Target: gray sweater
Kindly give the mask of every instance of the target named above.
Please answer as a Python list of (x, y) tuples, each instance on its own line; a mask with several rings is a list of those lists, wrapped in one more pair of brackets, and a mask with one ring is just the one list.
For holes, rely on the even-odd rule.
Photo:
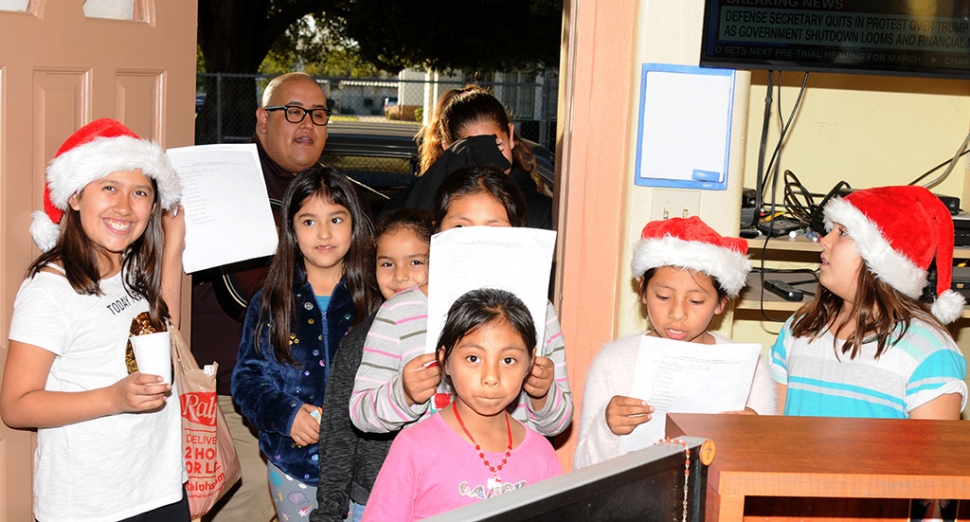
[(349, 498), (362, 505), (366, 505), (371, 490), (397, 431), (389, 433), (364, 433), (354, 427), (349, 416), (349, 404), (357, 371), (361, 361), (365, 339), (377, 312), (352, 329), (343, 339), (332, 363), (325, 391), (320, 434), (320, 479), (317, 491), (318, 508), (309, 515), (310, 522), (342, 521), (349, 512)]

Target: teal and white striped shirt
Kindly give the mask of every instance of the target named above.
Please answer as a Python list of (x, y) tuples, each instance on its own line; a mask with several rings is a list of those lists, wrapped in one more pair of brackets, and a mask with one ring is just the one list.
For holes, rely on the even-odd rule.
[(962, 397), (961, 412), (967, 403), (966, 358), (949, 335), (918, 319), (913, 319), (900, 340), (885, 349), (879, 359), (874, 359), (877, 342), (865, 343), (854, 360), (841, 353), (842, 339), (833, 344), (833, 335), (827, 331), (815, 340), (791, 337), (791, 317), (771, 348), (771, 367), (773, 380), (787, 387), (785, 415), (874, 418), (908, 418), (912, 410), (944, 394), (959, 393)]

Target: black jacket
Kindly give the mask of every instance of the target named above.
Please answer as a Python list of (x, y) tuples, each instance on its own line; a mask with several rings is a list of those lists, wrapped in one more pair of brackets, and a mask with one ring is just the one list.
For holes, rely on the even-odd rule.
[[(420, 208), (433, 211), (433, 207), (435, 194), (445, 178), (456, 170), (471, 165), (493, 165), (504, 171), (512, 166), (495, 145), (495, 135), (483, 135), (466, 138), (453, 143), (425, 173), (389, 200), (382, 210), (380, 218), (400, 208)], [(534, 228), (552, 229), (552, 199), (540, 192), (530, 174), (518, 168), (512, 168), (510, 175), (522, 191), (528, 208), (527, 226)]]

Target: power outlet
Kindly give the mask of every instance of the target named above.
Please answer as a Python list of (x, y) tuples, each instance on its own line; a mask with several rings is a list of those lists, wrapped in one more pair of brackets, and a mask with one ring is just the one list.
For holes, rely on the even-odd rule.
[(654, 189), (651, 212), (651, 221), (660, 220), (676, 217), (684, 218), (699, 215), (700, 192), (696, 191), (661, 189)]

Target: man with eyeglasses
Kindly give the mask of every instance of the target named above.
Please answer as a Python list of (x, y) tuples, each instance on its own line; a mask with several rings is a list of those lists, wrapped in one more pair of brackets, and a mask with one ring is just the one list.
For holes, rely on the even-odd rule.
[(326, 98), (320, 86), (310, 77), (302, 73), (290, 73), (273, 79), (265, 90), (263, 96), (263, 106), (256, 111), (257, 121), (255, 137), (271, 160), (292, 176), (315, 164), (319, 159), (328, 135), (326, 126), (329, 120), (329, 111)]
[[(237, 411), (231, 399), (230, 380), (235, 363), (241, 336), (243, 310), (228, 298), (220, 267), (193, 276), (192, 308), (192, 349), (197, 360), (204, 364), (214, 360), (218, 363), (217, 388), (218, 399), (234, 441), (242, 470), (241, 484), (226, 497), (218, 508), (205, 517), (208, 522), (235, 522), (239, 521), (268, 522), (276, 513), (267, 485), (267, 467), (259, 451), (257, 432), (248, 426)], [(261, 107), (256, 110), (257, 124), (251, 141), (256, 144), (269, 197), (277, 201), (282, 200), (285, 190), (298, 173), (318, 162), (327, 139), (327, 125), (330, 115), (326, 97), (320, 85), (311, 77), (302, 73), (289, 73), (273, 78), (264, 90)], [(227, 272), (232, 273), (232, 268), (225, 266)]]

